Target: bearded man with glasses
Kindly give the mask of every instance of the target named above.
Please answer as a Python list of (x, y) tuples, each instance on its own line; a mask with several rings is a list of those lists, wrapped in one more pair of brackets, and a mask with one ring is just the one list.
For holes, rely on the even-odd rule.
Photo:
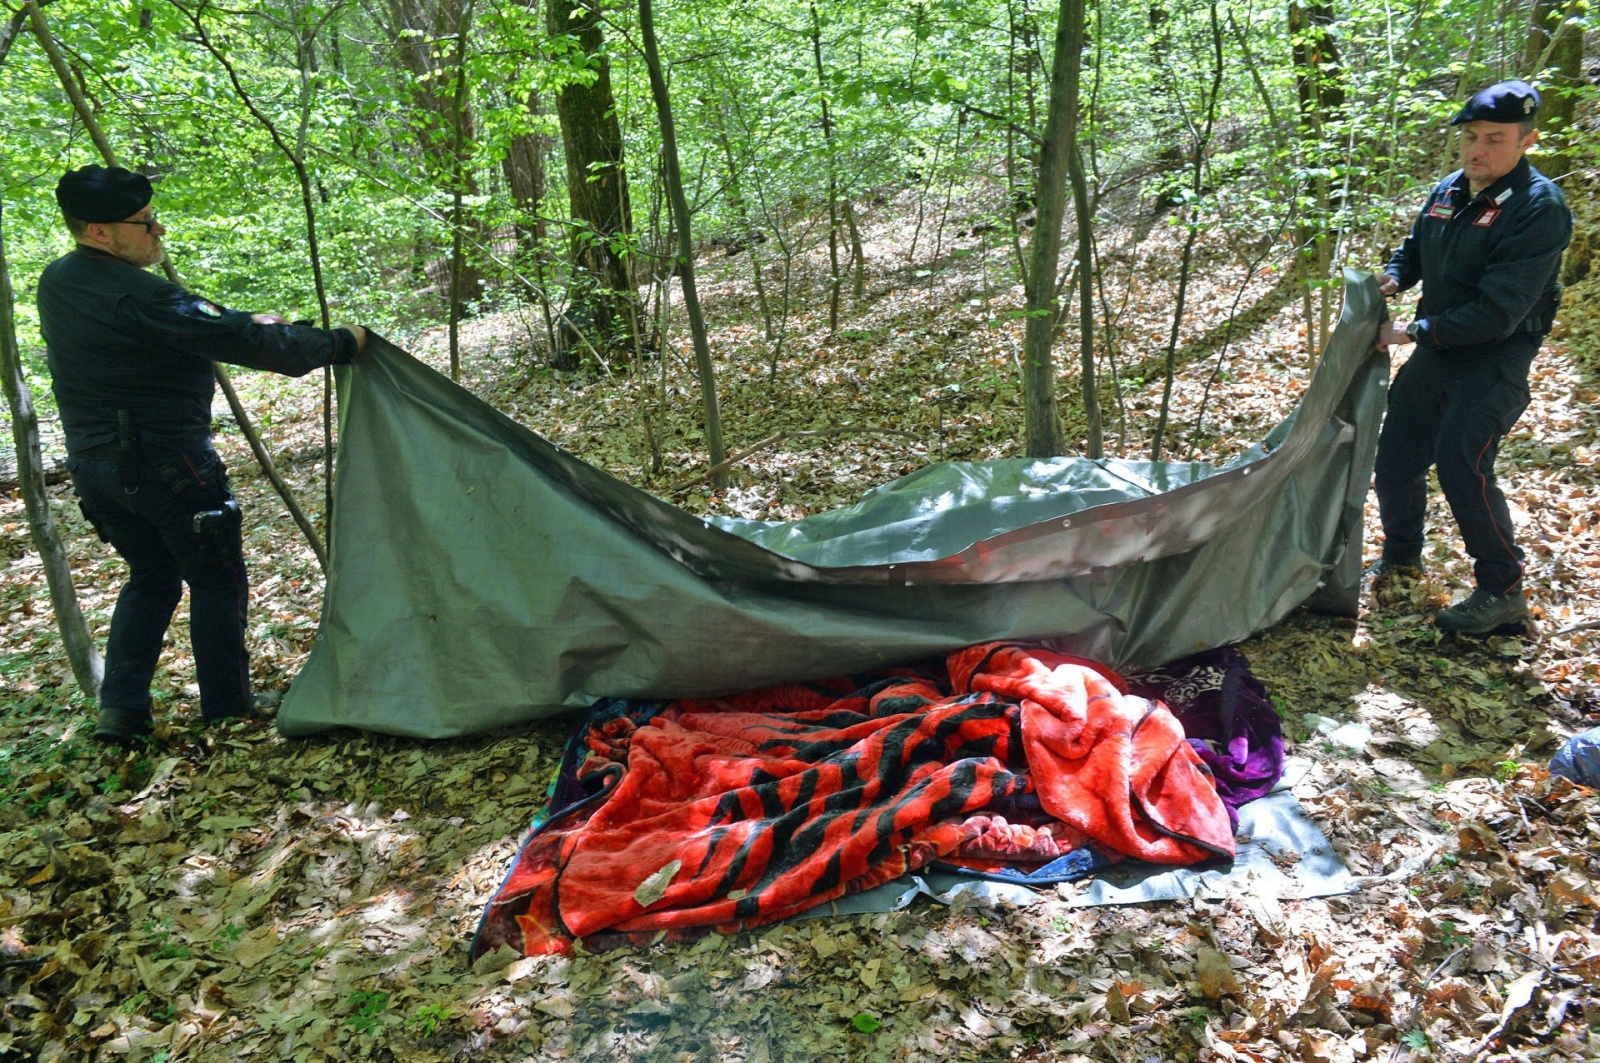
[(348, 363), (364, 348), (368, 335), (360, 325), (323, 329), (288, 324), (282, 316), (229, 310), (146, 270), (164, 259), (164, 227), (151, 210), (152, 188), (148, 177), (117, 167), (88, 166), (64, 174), (55, 194), (76, 247), (43, 270), (36, 295), (53, 389), (65, 432), (69, 471), (85, 517), (130, 567), (110, 624), (96, 738), (126, 745), (152, 732), (150, 686), (168, 626), (186, 583), (191, 597), (191, 634), (203, 720), (208, 724), (253, 714), (245, 633), (248, 588), (238, 509), (210, 437), (216, 361), (299, 376), (326, 365)]

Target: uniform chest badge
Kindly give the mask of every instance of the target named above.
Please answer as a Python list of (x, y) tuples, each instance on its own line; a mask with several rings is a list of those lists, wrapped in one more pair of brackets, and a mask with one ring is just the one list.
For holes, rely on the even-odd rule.
[(199, 300), (196, 304), (196, 309), (201, 313), (207, 316), (215, 318), (220, 318), (222, 314), (220, 309), (214, 305), (204, 300)]
[(1455, 208), (1447, 204), (1440, 202), (1433, 205), (1429, 211), (1428, 217), (1446, 220), (1450, 219), (1455, 214)]
[(1502, 212), (1500, 208), (1488, 208), (1481, 213), (1472, 221), (1475, 226), (1487, 227), (1493, 224)]

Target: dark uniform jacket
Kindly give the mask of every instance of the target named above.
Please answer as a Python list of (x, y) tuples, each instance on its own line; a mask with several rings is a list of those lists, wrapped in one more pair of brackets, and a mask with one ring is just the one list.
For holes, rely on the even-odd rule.
[(357, 347), (349, 331), (253, 323), (250, 314), (222, 308), (156, 275), (99, 250), (81, 245), (45, 268), (38, 284), (38, 306), (54, 393), (63, 423), (69, 455), (119, 444), (118, 410), (128, 410), (142, 448), (188, 451), (209, 449), (215, 360), (297, 376), (323, 366), (349, 361)]
[(1497, 343), (1518, 332), (1547, 333), (1559, 301), (1558, 268), (1573, 231), (1573, 219), (1560, 189), (1522, 158), (1514, 169), (1473, 198), (1465, 172), (1457, 170), (1437, 185), (1424, 204), (1410, 233), (1386, 267), (1404, 291), (1421, 281), (1424, 286), (1416, 315), (1420, 342), (1466, 358), (1495, 352)]

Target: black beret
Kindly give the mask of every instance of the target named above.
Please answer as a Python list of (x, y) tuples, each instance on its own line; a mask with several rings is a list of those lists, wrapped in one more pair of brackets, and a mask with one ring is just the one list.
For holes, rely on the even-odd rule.
[(1452, 120), (1451, 125), (1457, 125), (1479, 120), (1500, 123), (1519, 123), (1532, 119), (1536, 114), (1541, 101), (1539, 91), (1523, 80), (1510, 80), (1496, 83), (1475, 94)]
[(106, 222), (122, 220), (137, 212), (150, 202), (153, 194), (151, 183), (146, 176), (120, 168), (89, 165), (63, 174), (56, 188), (57, 201), (64, 214), (88, 222)]

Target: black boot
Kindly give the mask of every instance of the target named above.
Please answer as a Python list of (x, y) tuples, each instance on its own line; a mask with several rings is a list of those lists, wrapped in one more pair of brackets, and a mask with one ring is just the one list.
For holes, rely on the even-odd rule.
[(1449, 633), (1467, 635), (1518, 634), (1524, 632), (1527, 620), (1526, 598), (1519, 584), (1505, 594), (1497, 595), (1478, 587), (1467, 599), (1441, 611), (1435, 618), (1437, 628)]
[(127, 746), (138, 743), (149, 737), (152, 731), (153, 723), (149, 705), (136, 708), (103, 706), (93, 735), (99, 741)]

